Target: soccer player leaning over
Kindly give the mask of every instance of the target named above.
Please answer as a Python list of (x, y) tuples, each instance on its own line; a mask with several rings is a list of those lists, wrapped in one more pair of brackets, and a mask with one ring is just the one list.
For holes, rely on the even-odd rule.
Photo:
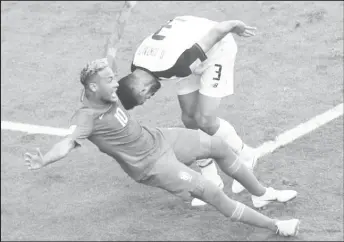
[[(118, 95), (125, 108), (129, 109), (142, 104), (153, 95), (160, 87), (160, 80), (178, 79), (177, 86), (178, 98), (182, 113), (182, 120), (186, 128), (195, 129), (200, 129), (210, 135), (221, 137), (225, 140), (234, 152), (241, 156), (244, 163), (248, 168), (253, 169), (257, 159), (252, 148), (244, 144), (230, 123), (216, 116), (216, 112), (220, 104), (222, 98), (233, 94), (233, 82), (234, 64), (237, 51), (237, 46), (233, 37), (232, 33), (245, 37), (249, 37), (255, 35), (252, 31), (256, 28), (247, 26), (240, 21), (232, 21), (216, 22), (208, 19), (191, 16), (179, 16), (162, 26), (159, 30), (145, 38), (136, 51), (133, 60), (131, 69), (132, 73), (126, 76), (119, 81)], [(207, 179), (211, 180), (223, 189), (223, 183), (211, 158), (197, 161), (202, 173)], [(232, 186), (233, 193), (239, 193), (245, 189), (235, 180)], [(205, 204), (198, 201), (195, 205), (201, 205)]]
[[(139, 124), (123, 107), (116, 95), (118, 84), (112, 69), (114, 61), (116, 51), (113, 46), (115, 38), (113, 34), (109, 40), (105, 54), (107, 58), (95, 60), (90, 63), (81, 71), (80, 80), (85, 89), (85, 97), (81, 108), (74, 114), (71, 129), (71, 134), (55, 145), (44, 155), (38, 149), (35, 154), (25, 153), (25, 162), (30, 170), (39, 169), (57, 161), (68, 155), (72, 150), (82, 145), (87, 138), (102, 152), (115, 159), (129, 176), (137, 182), (150, 186), (161, 188), (186, 200), (193, 198), (198, 198), (212, 205), (225, 216), (236, 222), (241, 222), (255, 226), (268, 229), (282, 236), (295, 236), (298, 231), (300, 221), (298, 219), (284, 220), (272, 219), (238, 202), (231, 199), (216, 185), (188, 166), (197, 159), (213, 158), (226, 174), (240, 181), (251, 194), (254, 206), (259, 207), (264, 206), (273, 201), (285, 202), (293, 198), (298, 194), (294, 191), (276, 190), (270, 187), (266, 188), (259, 183), (252, 172), (243, 164), (241, 160), (222, 139), (216, 136), (210, 136), (200, 131), (190, 129), (178, 128), (163, 129), (146, 127)], [(127, 5), (125, 11), (130, 11), (130, 4)]]

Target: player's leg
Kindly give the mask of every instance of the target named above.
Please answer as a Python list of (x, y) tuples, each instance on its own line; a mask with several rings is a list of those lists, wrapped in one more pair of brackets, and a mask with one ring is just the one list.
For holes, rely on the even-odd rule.
[(280, 191), (269, 188), (267, 189), (258, 182), (252, 171), (242, 164), (242, 157), (236, 155), (225, 141), (218, 137), (210, 136), (199, 130), (194, 130), (179, 128), (172, 128), (168, 129), (161, 129), (165, 139), (171, 146), (178, 160), (186, 165), (190, 165), (193, 161), (204, 158), (211, 158), (215, 159), (222, 171), (228, 175), (240, 181), (248, 190), (252, 195), (253, 205), (256, 207), (262, 207), (274, 200), (281, 202), (286, 202), (296, 197), (297, 193), (298, 192), (290, 190)]
[[(186, 128), (191, 129), (198, 129), (198, 126), (194, 118), (195, 111), (197, 105), (199, 92), (198, 91), (200, 85), (199, 80), (200, 76), (196, 75), (191, 75), (191, 76), (178, 82), (177, 87), (178, 99), (181, 110), (181, 117), (182, 121)], [(197, 164), (200, 169), (203, 176), (208, 179), (212, 181), (216, 184), (222, 189), (224, 185), (222, 180), (218, 173), (216, 165), (213, 159), (200, 159), (202, 160), (197, 160)], [(199, 205), (204, 205), (204, 203), (200, 203)]]
[[(249, 167), (253, 170), (256, 160), (253, 151), (250, 147), (245, 144), (237, 133), (234, 127), (227, 121), (216, 116), (216, 112), (220, 104), (221, 98), (211, 97), (200, 93), (199, 96), (196, 111), (195, 118), (199, 128), (203, 131), (210, 135), (216, 136), (221, 138), (226, 141), (231, 148), (234, 152), (242, 157), (242, 161)], [(243, 189), (238, 182), (233, 181), (234, 186), (232, 186), (232, 191), (235, 193), (241, 192)]]
[(297, 196), (297, 192), (293, 190), (276, 190), (270, 187), (268, 188), (263, 187), (256, 178), (251, 169), (244, 165), (243, 160), (241, 156), (237, 156), (223, 139), (216, 137), (212, 136), (207, 139), (207, 135), (201, 139), (203, 143), (201, 147), (206, 147), (208, 142), (209, 152), (208, 156), (214, 158), (221, 169), (225, 173), (240, 182), (252, 195), (252, 200), (254, 207), (259, 208), (263, 207), (273, 201), (282, 202), (284, 203), (293, 199)]
[(281, 221), (270, 218), (250, 208), (239, 202), (230, 199), (220, 188), (210, 181), (206, 179), (201, 175), (180, 162), (176, 158), (172, 150), (169, 150), (155, 165), (145, 178), (140, 182), (147, 185), (161, 188), (185, 200), (189, 200), (193, 197), (197, 197), (211, 204), (225, 216), (230, 218), (233, 222), (241, 222), (258, 227), (265, 228), (285, 236), (292, 236), (297, 234), (299, 224), (299, 220), (295, 219), (293, 220)]
[[(241, 156), (243, 162), (252, 169), (255, 165), (256, 161), (254, 150), (244, 143), (237, 133), (234, 127), (227, 121), (216, 116), (216, 112), (219, 107), (222, 98), (232, 95), (234, 91), (234, 65), (236, 56), (237, 48), (236, 44), (232, 36), (228, 35), (209, 54), (209, 58), (197, 71), (202, 73), (198, 100), (195, 117), (197, 123), (201, 130), (207, 133), (224, 139), (235, 153)], [(234, 180), (232, 188), (233, 192), (237, 193), (243, 190), (243, 187), (238, 187), (238, 184)]]
[(196, 75), (190, 75), (189, 77), (182, 79), (177, 82), (177, 91), (178, 99), (181, 111), (181, 119), (186, 128), (191, 129), (198, 129), (197, 124), (194, 120), (193, 118), (194, 110), (195, 110), (198, 99), (198, 91), (200, 86), (199, 79), (200, 81), (200, 76)]

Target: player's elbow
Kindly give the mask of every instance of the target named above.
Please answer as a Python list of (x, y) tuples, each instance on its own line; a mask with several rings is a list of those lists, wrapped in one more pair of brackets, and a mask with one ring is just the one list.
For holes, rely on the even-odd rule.
[(213, 127), (216, 120), (213, 119), (217, 119), (212, 116), (202, 114), (197, 112), (194, 116), (194, 120), (198, 127), (200, 129), (206, 132)]
[(221, 39), (221, 37), (225, 35), (225, 31), (224, 27), (221, 22), (217, 24), (208, 32), (215, 38), (220, 39)]
[(57, 145), (59, 155), (63, 157), (67, 155), (69, 153), (75, 148), (77, 147), (77, 142), (76, 144), (75, 140), (68, 136), (69, 137), (64, 138), (61, 142), (60, 141)]
[(208, 32), (198, 43), (198, 44), (202, 49), (204, 52), (208, 52), (211, 48), (223, 38), (226, 34), (223, 27), (220, 25), (218, 24), (216, 25), (208, 31)]
[(220, 22), (214, 26), (214, 31), (219, 35), (217, 36), (223, 37), (233, 30), (233, 29), (235, 26), (235, 21), (230, 20), (228, 21), (224, 21)]
[(65, 157), (75, 146), (75, 142), (72, 138), (68, 137), (65, 138), (53, 146), (53, 148), (48, 152), (45, 155), (43, 159), (44, 161), (44, 166), (57, 161)]

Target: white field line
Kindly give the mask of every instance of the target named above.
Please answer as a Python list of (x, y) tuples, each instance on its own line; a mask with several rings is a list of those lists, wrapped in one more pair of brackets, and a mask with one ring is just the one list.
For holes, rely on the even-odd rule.
[(34, 125), (28, 124), (20, 123), (5, 121), (1, 121), (1, 130), (8, 130), (22, 132), (30, 134), (42, 134), (58, 136), (65, 136), (69, 134), (70, 133), (69, 129), (55, 128), (51, 127)]
[[(258, 156), (261, 157), (268, 154), (285, 145), (292, 142), (297, 139), (308, 133), (333, 120), (343, 115), (343, 102), (333, 108), (313, 118), (308, 121), (303, 123), (277, 136), (274, 140), (265, 142), (260, 146), (256, 148)], [(65, 136), (71, 133), (70, 129), (55, 128), (51, 127), (34, 125), (28, 124), (5, 121), (1, 121), (1, 129), (6, 130), (17, 131), (32, 134), (42, 134), (60, 136)]]
[(277, 149), (285, 145), (290, 143), (306, 134), (335, 119), (343, 115), (343, 103), (342, 103), (321, 114), (314, 117), (308, 121), (300, 124), (292, 129), (286, 131), (280, 135), (276, 136), (274, 140), (265, 142), (260, 146), (256, 148), (257, 150), (258, 158), (271, 153)]

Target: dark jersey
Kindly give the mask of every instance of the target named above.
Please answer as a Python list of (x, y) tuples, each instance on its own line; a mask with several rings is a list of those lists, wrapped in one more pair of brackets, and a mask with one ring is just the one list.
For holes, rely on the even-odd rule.
[(162, 134), (159, 129), (152, 129), (142, 126), (126, 112), (124, 108), (118, 104), (114, 104), (105, 109), (99, 109), (90, 107), (85, 99), (85, 105), (76, 112), (72, 120), (74, 131), (71, 135), (72, 139), (79, 145), (86, 139), (88, 139), (99, 148), (100, 151), (114, 158), (120, 165), (127, 174), (135, 180), (140, 180), (152, 167), (160, 156), (165, 153), (169, 147)]

